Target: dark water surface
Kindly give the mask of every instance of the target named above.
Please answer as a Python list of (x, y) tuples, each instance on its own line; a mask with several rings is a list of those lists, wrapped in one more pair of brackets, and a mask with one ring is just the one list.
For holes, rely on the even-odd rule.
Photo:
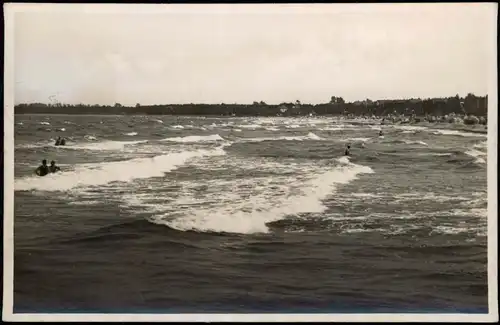
[[(380, 125), (379, 121), (342, 120), (331, 118), (205, 118), (201, 117), (18, 115), (15, 127), (15, 247), (14, 312), (345, 312), (487, 312), (487, 224), (486, 134), (477, 126), (469, 131), (446, 125)], [(57, 161), (64, 172), (40, 178), (32, 173), (43, 158)], [(52, 145), (58, 134), (68, 139), (66, 148)], [(352, 157), (342, 157), (346, 143), (351, 145)]]

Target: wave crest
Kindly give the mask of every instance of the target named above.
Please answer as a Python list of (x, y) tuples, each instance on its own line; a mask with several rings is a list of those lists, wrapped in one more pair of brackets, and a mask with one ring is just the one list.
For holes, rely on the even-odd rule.
[(15, 181), (15, 191), (27, 191), (31, 190), (48, 191), (64, 191), (79, 187), (100, 186), (113, 182), (129, 182), (134, 180), (155, 177), (161, 177), (166, 173), (184, 164), (191, 158), (203, 156), (224, 155), (225, 153), (222, 148), (217, 148), (212, 150), (187, 151), (157, 156), (150, 158), (138, 158), (129, 160), (92, 164), (85, 164), (77, 165), (75, 170), (48, 175), (43, 177), (31, 176), (22, 178)]
[(218, 141), (225, 141), (224, 137), (223, 139), (219, 134), (213, 134), (215, 135), (199, 136), (195, 136), (175, 137), (167, 138), (160, 140), (163, 141), (175, 142), (186, 143), (207, 142)]

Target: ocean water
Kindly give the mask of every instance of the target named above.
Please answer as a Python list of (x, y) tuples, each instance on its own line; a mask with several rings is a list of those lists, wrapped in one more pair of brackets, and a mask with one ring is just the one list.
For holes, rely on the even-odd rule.
[[(14, 312), (187, 313), (200, 312), (359, 313), (450, 312), (488, 313), (486, 132), (483, 126), (468, 127), (445, 124), (381, 125), (379, 121), (326, 118), (214, 118), (210, 117), (21, 115), (15, 117), (15, 222)], [(38, 178), (33, 172), (42, 159), (55, 160), (63, 172)], [(67, 137), (67, 146), (57, 147), (52, 144), (58, 135)], [(343, 156), (345, 145), (351, 144), (351, 157)]]

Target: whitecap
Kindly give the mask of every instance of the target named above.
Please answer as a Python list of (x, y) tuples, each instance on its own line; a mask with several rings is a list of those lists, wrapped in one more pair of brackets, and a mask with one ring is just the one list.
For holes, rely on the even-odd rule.
[(173, 153), (157, 156), (150, 158), (139, 158), (121, 161), (86, 164), (76, 165), (73, 171), (50, 174), (44, 177), (32, 176), (16, 179), (14, 187), (16, 191), (27, 191), (31, 190), (48, 191), (65, 191), (79, 187), (100, 186), (113, 182), (129, 182), (134, 180), (155, 177), (161, 177), (166, 173), (186, 163), (189, 159), (202, 156), (224, 155), (225, 153), (221, 147), (211, 150), (186, 151), (178, 153)]
[(454, 130), (443, 130), (439, 129), (433, 131), (432, 134), (437, 135), (449, 135), (454, 136), (473, 137), (487, 137), (487, 134), (469, 132), (465, 132)]
[[(304, 213), (323, 213), (326, 208), (323, 204), (323, 199), (334, 192), (337, 185), (346, 184), (357, 178), (358, 174), (367, 173), (373, 173), (372, 169), (366, 166), (351, 164), (347, 166), (338, 166), (329, 171), (320, 173), (308, 180), (301, 182), (300, 191), (293, 195), (288, 195), (277, 198), (271, 199), (266, 196), (252, 196), (251, 200), (246, 200), (238, 204), (238, 196), (231, 191), (223, 202), (232, 202), (232, 205), (221, 205), (210, 208), (203, 208), (203, 205), (198, 205), (196, 209), (189, 210), (183, 215), (173, 218), (171, 213), (155, 215), (150, 221), (154, 223), (166, 225), (175, 229), (185, 231), (190, 230), (216, 232), (241, 233), (264, 233), (269, 231), (267, 224), (284, 218), (288, 216)], [(267, 189), (270, 184), (263, 184)]]
[(194, 136), (176, 137), (166, 138), (161, 140), (161, 141), (180, 142), (184, 143), (195, 142), (207, 142), (218, 141), (222, 141), (226, 140), (219, 135), (219, 134), (213, 134), (215, 135), (199, 136)]

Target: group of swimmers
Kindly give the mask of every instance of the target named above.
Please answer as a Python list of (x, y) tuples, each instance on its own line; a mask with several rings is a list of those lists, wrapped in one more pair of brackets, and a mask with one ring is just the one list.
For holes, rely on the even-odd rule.
[[(55, 161), (52, 160), (50, 166), (47, 166), (47, 160), (44, 159), (42, 162), (42, 165), (37, 168), (35, 172), (38, 176), (44, 176), (50, 173), (54, 173), (61, 170), (59, 167), (55, 165)], [(61, 145), (65, 145), (65, 139), (60, 137), (58, 137), (55, 144), (56, 146)], [(350, 155), (350, 145), (347, 145), (347, 146), (344, 153), (345, 157)], [(383, 136), (383, 133), (381, 129), (378, 136)]]
[[(38, 167), (35, 171), (35, 173), (39, 176), (45, 176), (50, 173), (55, 173), (61, 170), (60, 167), (56, 166), (55, 162), (56, 161), (52, 160), (50, 166), (47, 165), (47, 160), (45, 159), (43, 160), (42, 161), (42, 165)], [(65, 145), (66, 141), (65, 139), (59, 136), (55, 142), (55, 146)]]
[(50, 173), (56, 173), (56, 172), (61, 170), (60, 167), (56, 166), (54, 160), (51, 161), (51, 165), (49, 167), (47, 164), (47, 160), (45, 159), (43, 160), (42, 161), (42, 165), (38, 167), (35, 171), (35, 173), (39, 176), (44, 176)]
[(66, 141), (64, 138), (62, 138), (59, 136), (56, 141), (55, 144), (56, 145), (54, 146), (65, 145)]

